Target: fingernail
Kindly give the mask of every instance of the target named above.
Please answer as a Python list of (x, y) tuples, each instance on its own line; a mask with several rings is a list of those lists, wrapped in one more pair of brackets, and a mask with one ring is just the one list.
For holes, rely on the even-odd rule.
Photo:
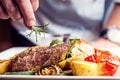
[(32, 26), (27, 26), (27, 28), (31, 30), (32, 28)]
[(35, 21), (33, 20), (29, 20), (31, 21), (27, 22), (27, 26), (31, 26), (35, 25)]

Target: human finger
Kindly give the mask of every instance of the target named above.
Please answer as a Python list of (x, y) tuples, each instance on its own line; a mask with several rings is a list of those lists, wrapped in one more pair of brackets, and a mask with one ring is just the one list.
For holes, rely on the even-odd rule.
[(30, 0), (16, 0), (17, 4), (18, 3), (20, 10), (22, 14), (25, 25), (29, 28), (33, 28), (31, 26), (35, 25), (36, 20), (35, 17), (34, 13)]
[(0, 5), (0, 18), (3, 19), (8, 19), (10, 17), (8, 15), (3, 8), (1, 4)]
[(17, 7), (14, 3), (13, 0), (1, 0), (1, 1), (7, 12), (11, 19), (17, 21), (15, 20), (19, 20), (21, 17), (20, 13)]
[(39, 5), (39, 0), (30, 0), (33, 8), (33, 11), (36, 11), (38, 9)]

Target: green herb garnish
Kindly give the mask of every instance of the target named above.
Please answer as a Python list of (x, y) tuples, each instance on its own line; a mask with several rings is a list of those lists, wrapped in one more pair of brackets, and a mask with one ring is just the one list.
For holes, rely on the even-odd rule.
[(46, 28), (49, 24), (49, 23), (44, 25), (38, 26), (33, 26), (31, 32), (28, 34), (26, 35), (30, 37), (33, 32), (35, 33), (36, 39), (36, 43), (38, 40), (37, 39), (37, 35), (39, 35), (44, 34), (44, 38), (45, 36), (45, 31), (46, 33), (45, 26)]
[(5, 75), (35, 75), (35, 72), (31, 71), (25, 71), (21, 72), (6, 72)]
[(72, 57), (71, 53), (73, 52), (71, 52), (74, 47), (77, 40), (78, 39), (73, 39), (74, 40), (70, 40), (69, 44), (70, 42), (71, 45), (66, 55), (66, 58), (68, 58)]
[(57, 39), (56, 39), (54, 40), (50, 43), (50, 46), (54, 46), (60, 44), (62, 44), (64, 42)]
[(73, 57), (72, 56), (70, 52), (69, 52), (67, 52), (66, 57), (67, 58)]

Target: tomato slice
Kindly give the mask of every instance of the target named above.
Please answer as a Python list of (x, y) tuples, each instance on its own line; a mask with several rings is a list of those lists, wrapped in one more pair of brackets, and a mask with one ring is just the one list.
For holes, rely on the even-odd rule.
[(94, 54), (89, 56), (85, 58), (85, 61), (89, 61), (99, 63), (97, 62), (106, 61), (112, 62), (110, 61), (114, 60), (114, 56), (112, 56), (112, 54), (108, 51), (106, 51), (95, 49), (95, 53)]
[(118, 65), (112, 64), (114, 63), (106, 62), (105, 62), (98, 63), (99, 67), (98, 67), (100, 71), (99, 72), (100, 76), (113, 76), (117, 70), (118, 69)]
[[(115, 60), (114, 56), (108, 51), (106, 51), (95, 49), (95, 53), (94, 54), (89, 56), (85, 58), (85, 61), (88, 61), (98, 63), (98, 68), (99, 72), (98, 70), (100, 76), (110, 76), (114, 75), (118, 68), (118, 65), (111, 63), (111, 61)], [(116, 58), (116, 60), (117, 60), (117, 59)]]

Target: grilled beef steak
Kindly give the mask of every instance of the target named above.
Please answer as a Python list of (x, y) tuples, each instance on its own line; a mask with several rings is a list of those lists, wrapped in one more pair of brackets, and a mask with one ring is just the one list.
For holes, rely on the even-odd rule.
[(29, 48), (26, 50), (18, 54), (12, 58), (11, 59), (10, 70), (13, 71), (17, 71), (15, 72), (22, 71), (27, 71), (29, 70), (36, 71), (44, 67), (49, 65), (54, 64), (62, 60), (64, 60), (65, 57), (67, 52), (69, 49), (70, 45), (68, 44), (60, 44), (56, 46), (47, 47), (43, 47), (39, 46)]

